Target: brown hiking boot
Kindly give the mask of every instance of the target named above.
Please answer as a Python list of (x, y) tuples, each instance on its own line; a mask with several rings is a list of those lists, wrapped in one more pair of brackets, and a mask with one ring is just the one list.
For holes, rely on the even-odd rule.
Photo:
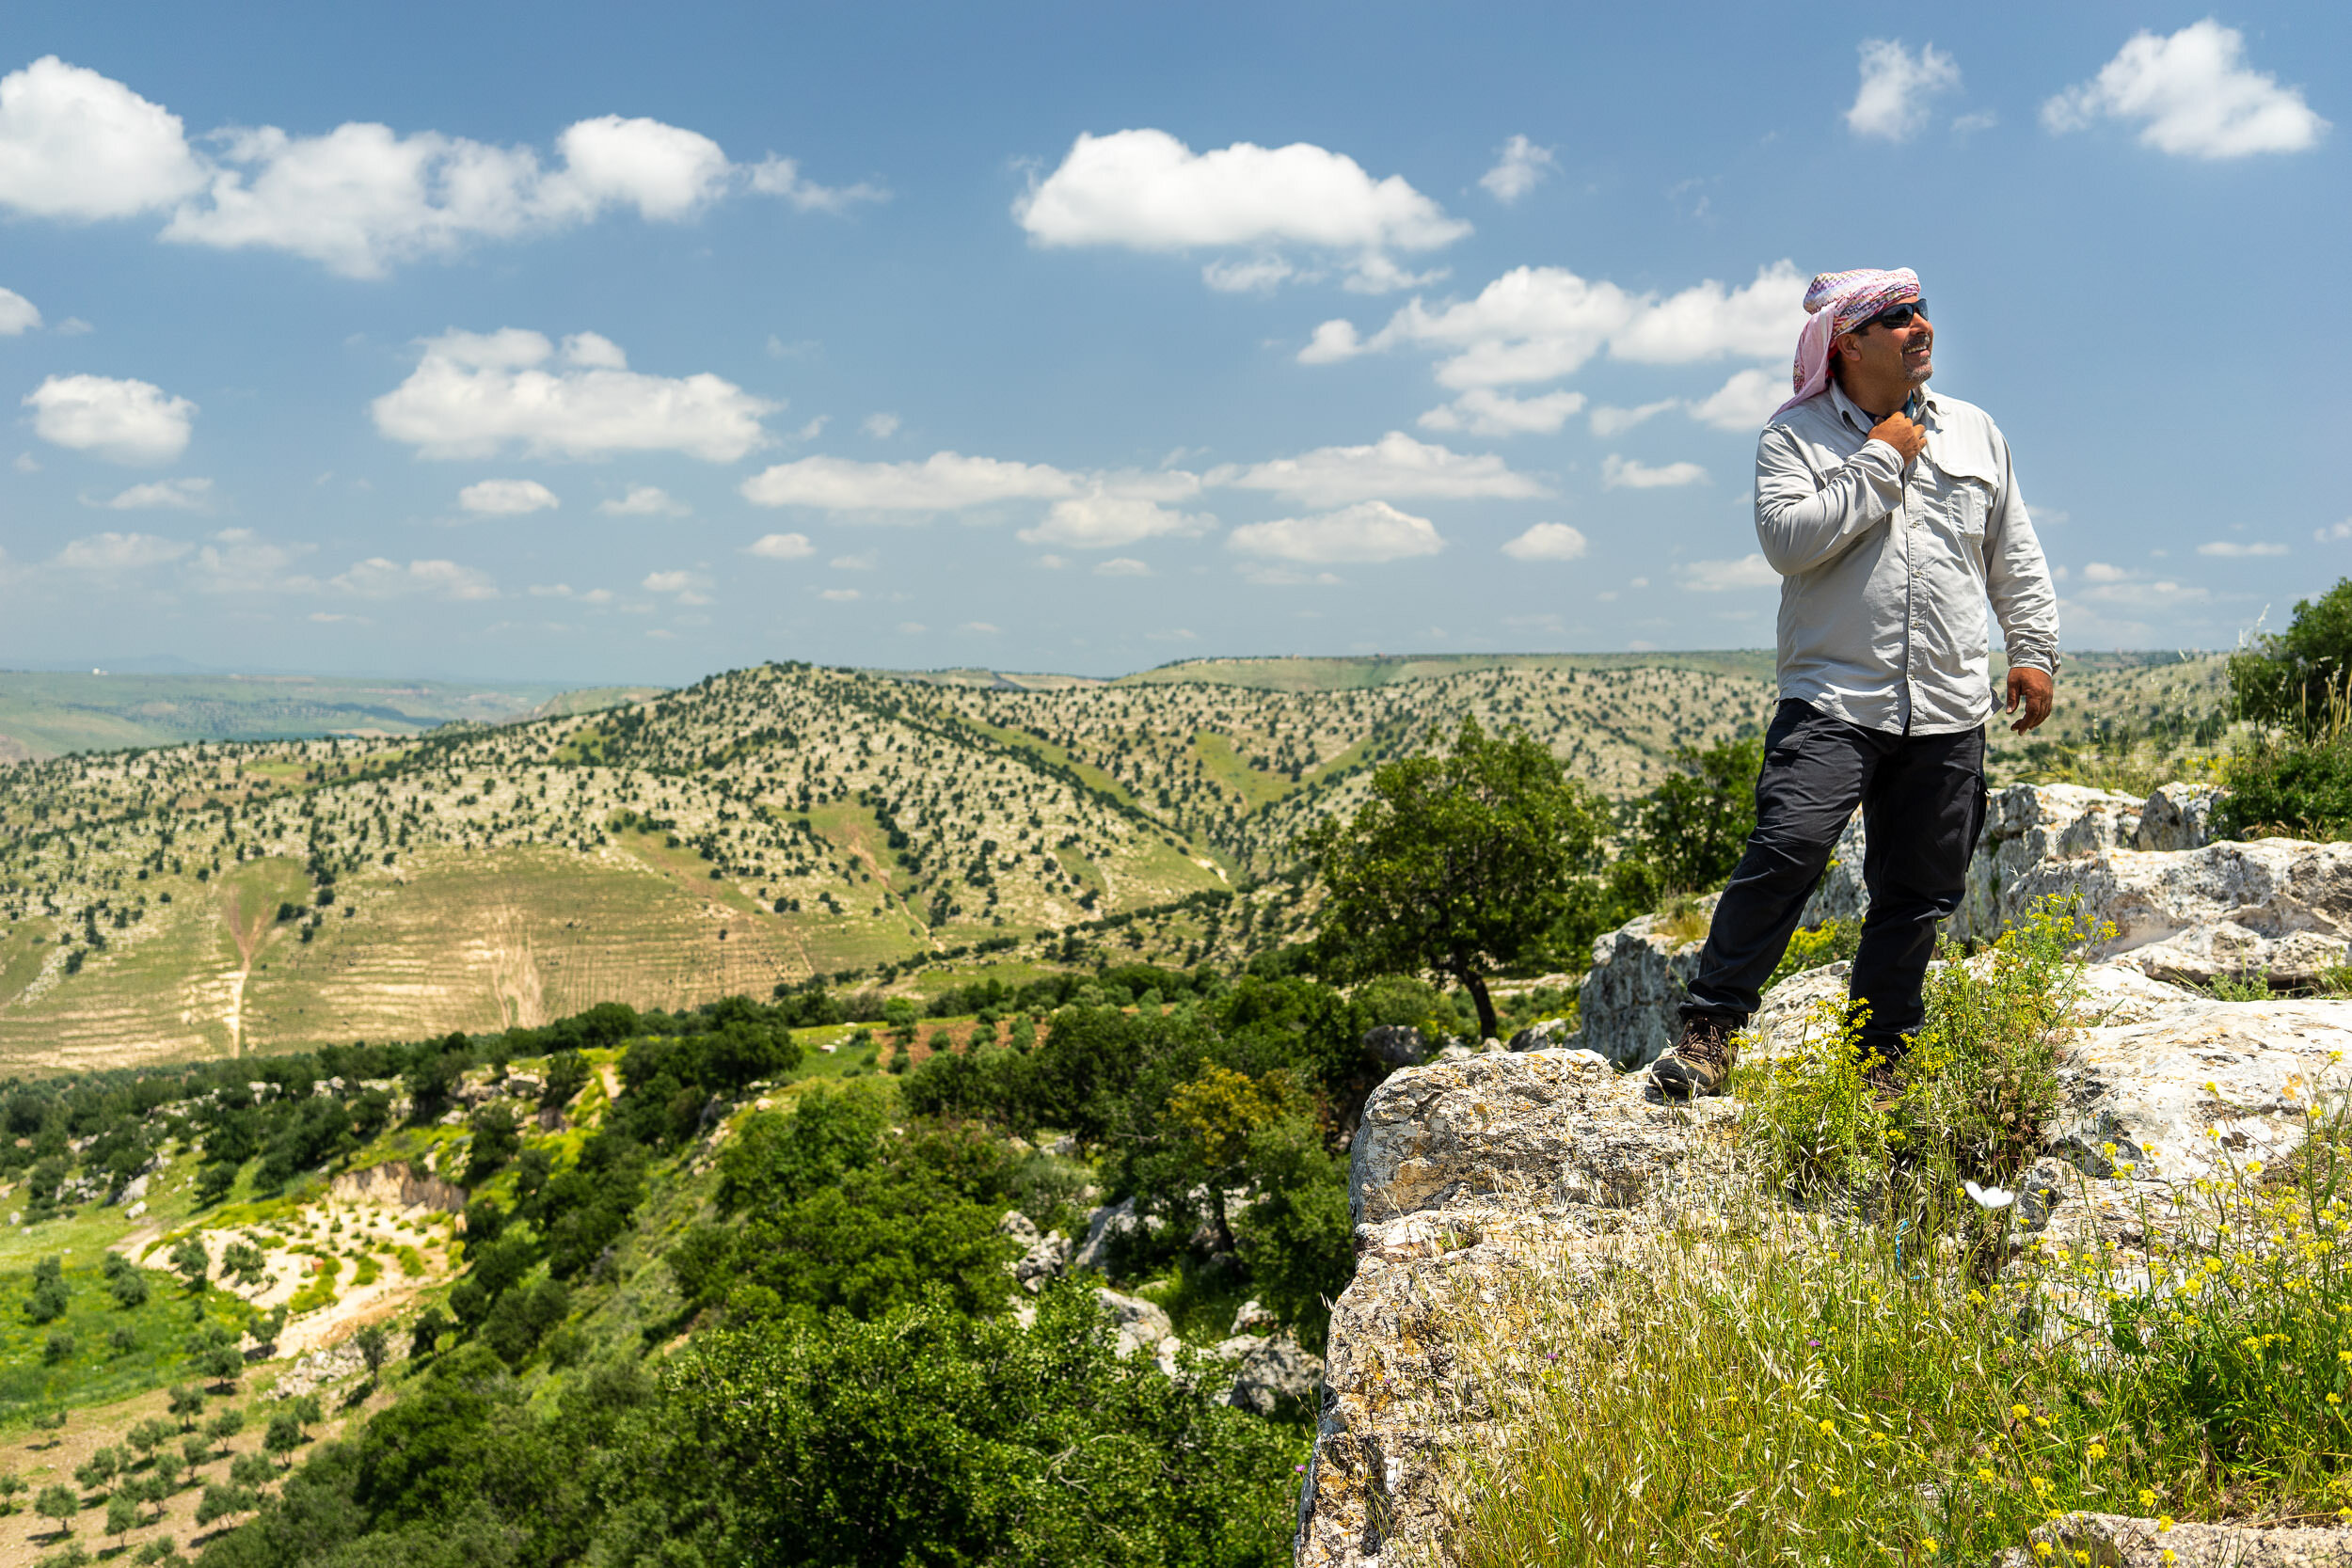
[(1675, 1047), (1658, 1059), (1653, 1068), (1653, 1081), (1666, 1100), (1686, 1100), (1704, 1095), (1716, 1095), (1724, 1092), (1737, 1053), (1732, 1039), (1736, 1027), (1727, 1020), (1699, 1015), (1685, 1019), (1681, 1037)]

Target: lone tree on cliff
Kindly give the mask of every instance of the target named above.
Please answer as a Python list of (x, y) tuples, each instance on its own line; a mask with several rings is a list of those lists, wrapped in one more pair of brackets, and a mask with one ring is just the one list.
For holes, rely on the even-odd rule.
[(1318, 959), (1336, 977), (1438, 972), (1458, 981), (1472, 998), (1484, 1037), (1499, 1028), (1486, 976), (1542, 954), (1599, 863), (1609, 818), (1603, 802), (1523, 729), (1494, 739), (1465, 717), (1448, 756), (1414, 756), (1376, 769), (1368, 799), (1351, 819), (1327, 818), (1301, 835), (1298, 847), (1326, 886), (1318, 919)]

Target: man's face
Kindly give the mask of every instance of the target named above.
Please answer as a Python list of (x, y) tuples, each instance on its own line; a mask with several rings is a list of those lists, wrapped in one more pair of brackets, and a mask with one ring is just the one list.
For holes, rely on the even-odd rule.
[(1859, 357), (1855, 367), (1876, 382), (1898, 378), (1914, 387), (1926, 383), (1931, 376), (1932, 325), (1923, 314), (1917, 314), (1905, 325), (1898, 328), (1873, 322), (1844, 339)]

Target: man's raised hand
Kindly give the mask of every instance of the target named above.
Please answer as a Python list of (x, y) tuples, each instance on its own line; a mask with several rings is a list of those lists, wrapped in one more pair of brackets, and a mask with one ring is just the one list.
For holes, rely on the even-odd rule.
[(2039, 726), (2049, 716), (2054, 701), (2054, 679), (2049, 673), (2035, 666), (2012, 666), (2008, 672), (2006, 713), (2017, 713), (2022, 704), (2025, 712), (2010, 727), (2014, 733), (2024, 734)]
[(1899, 409), (1879, 421), (1869, 433), (1870, 439), (1881, 441), (1895, 449), (1906, 466), (1924, 451), (1926, 436), (1925, 427)]

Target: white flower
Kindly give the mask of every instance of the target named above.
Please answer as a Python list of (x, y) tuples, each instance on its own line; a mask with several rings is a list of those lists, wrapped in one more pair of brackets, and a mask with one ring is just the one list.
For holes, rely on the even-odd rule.
[(2006, 1208), (2015, 1201), (2017, 1195), (2000, 1187), (1984, 1187), (1973, 1180), (1964, 1180), (1963, 1184), (1967, 1196), (1979, 1206), (1990, 1211)]

